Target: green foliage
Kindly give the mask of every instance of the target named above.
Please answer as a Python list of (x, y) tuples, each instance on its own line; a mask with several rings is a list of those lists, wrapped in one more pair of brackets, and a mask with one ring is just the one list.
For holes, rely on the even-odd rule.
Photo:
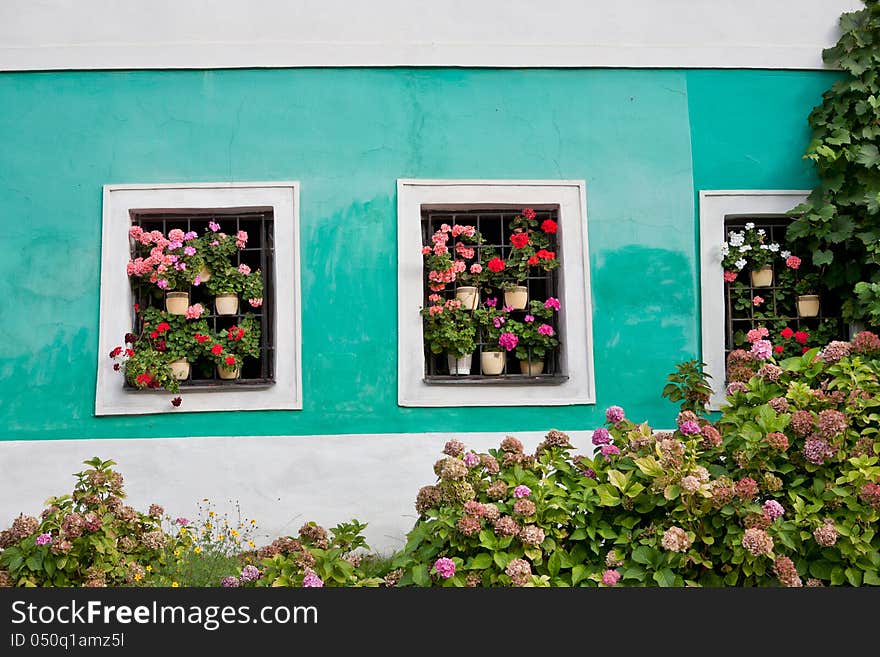
[(506, 262), (506, 268), (501, 272), (504, 276), (501, 287), (506, 288), (522, 284), (529, 276), (532, 267), (538, 267), (546, 271), (550, 271), (559, 267), (560, 263), (555, 250), (555, 233), (547, 233), (540, 226), (532, 209), (527, 208), (510, 222), (508, 227), (512, 232), (510, 238), (512, 246)]
[(880, 316), (880, 299), (860, 293), (865, 287), (856, 288), (857, 283), (880, 284), (880, 229), (877, 224), (880, 211), (880, 158), (877, 145), (880, 134), (880, 58), (876, 55), (880, 41), (880, 8), (875, 0), (866, 0), (864, 10), (842, 14), (840, 21), (841, 36), (837, 44), (822, 53), (827, 65), (845, 70), (846, 76), (835, 83), (823, 96), (823, 102), (810, 113), (809, 120), (813, 135), (804, 157), (814, 163), (820, 182), (806, 202), (791, 210), (795, 218), (788, 230), (787, 236), (801, 253), (812, 253), (813, 265), (827, 267), (821, 282), (824, 288), (843, 300), (844, 320), (853, 321)]
[(212, 269), (211, 278), (204, 284), (207, 290), (211, 295), (235, 294), (240, 296), (244, 299), (263, 299), (263, 287), (262, 274), (260, 269), (253, 271), (243, 265), (237, 268), (228, 264), (222, 265), (217, 265), (217, 269)]
[(503, 325), (502, 330), (513, 333), (517, 336), (516, 357), (521, 360), (539, 360), (544, 359), (547, 353), (558, 347), (559, 343), (558, 336), (554, 327), (554, 309), (545, 307), (544, 301), (533, 300), (529, 302), (528, 312), (534, 319), (530, 321), (509, 320)]
[(470, 354), (476, 349), (476, 337), (477, 323), (472, 312), (462, 309), (458, 300), (450, 300), (445, 302), (439, 299), (426, 308), (421, 309), (421, 313), (424, 319), (424, 339), (433, 354), (439, 354), (445, 352), (456, 358)]
[(663, 387), (662, 396), (674, 403), (680, 402), (681, 411), (691, 411), (703, 415), (707, 414), (706, 407), (712, 392), (709, 382), (710, 376), (703, 371), (705, 364), (696, 359), (692, 359), (676, 365), (675, 371), (667, 377), (668, 383)]
[(154, 504), (146, 515), (123, 503), (124, 494), (121, 475), (112, 469), (114, 462), (96, 457), (84, 462), (89, 468), (75, 474), (77, 482), (71, 495), (50, 498), (40, 520), (22, 515), (17, 518), (11, 528), (0, 533), (0, 583), (17, 586), (105, 586), (144, 585), (153, 570), (164, 568), (170, 552), (186, 548), (187, 535), (170, 535), (162, 529), (163, 510)]
[(498, 341), (501, 333), (507, 330), (506, 325), (509, 317), (509, 313), (497, 307), (499, 302), (497, 298), (492, 300), (496, 305), (492, 306), (488, 305), (485, 299), (481, 308), (476, 309), (473, 313), (474, 319), (481, 332), (482, 338), (484, 343), (483, 347), (483, 351), (502, 351), (502, 348)]
[[(244, 357), (259, 358), (260, 354), (259, 348), (261, 331), (259, 323), (252, 314), (247, 314), (235, 325), (212, 334), (212, 339), (203, 344), (203, 355), (218, 365), (231, 369), (241, 367)], [(215, 345), (219, 345), (223, 349), (215, 353)], [(228, 358), (234, 359), (234, 363), (229, 363)]]

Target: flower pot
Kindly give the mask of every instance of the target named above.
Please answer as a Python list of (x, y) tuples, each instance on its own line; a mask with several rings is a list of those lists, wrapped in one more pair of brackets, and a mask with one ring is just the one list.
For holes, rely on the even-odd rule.
[(818, 316), (820, 304), (819, 296), (814, 294), (808, 295), (799, 295), (797, 298), (797, 309), (799, 317), (813, 317)]
[(458, 358), (448, 354), (447, 356), (449, 371), (450, 374), (455, 375), (467, 375), (471, 373), (472, 357), (472, 353)]
[(237, 295), (233, 294), (225, 294), (215, 296), (215, 307), (217, 315), (233, 315), (238, 312), (239, 300)]
[(176, 315), (185, 315), (189, 304), (189, 292), (172, 291), (166, 293), (165, 305), (167, 312)]
[(498, 375), (502, 373), (505, 363), (505, 356), (504, 352), (499, 352), (483, 352), (481, 355), (481, 370), (483, 375)]
[(525, 309), (528, 301), (528, 288), (524, 286), (515, 286), (504, 291), (504, 305), (512, 308), (515, 310), (520, 310)]
[(768, 287), (772, 285), (773, 281), (773, 270), (771, 266), (766, 266), (758, 270), (752, 270), (750, 274), (751, 276), (751, 282), (753, 287)]
[(184, 380), (189, 377), (190, 369), (190, 363), (184, 358), (180, 358), (169, 363), (169, 366), (172, 372), (173, 377), (178, 380)]
[(240, 374), (240, 368), (229, 369), (224, 365), (217, 365), (217, 371), (219, 378), (227, 380), (235, 379), (239, 378)]
[(544, 360), (534, 360), (530, 361), (524, 360), (519, 361), (521, 373), (527, 375), (532, 376), (540, 374), (543, 372), (544, 364)]
[(478, 307), (480, 302), (480, 294), (478, 288), (471, 286), (458, 287), (456, 291), (456, 299), (460, 301), (464, 310), (472, 311)]
[(211, 273), (209, 269), (205, 266), (203, 266), (198, 273), (198, 277), (201, 283), (207, 282), (211, 277)]

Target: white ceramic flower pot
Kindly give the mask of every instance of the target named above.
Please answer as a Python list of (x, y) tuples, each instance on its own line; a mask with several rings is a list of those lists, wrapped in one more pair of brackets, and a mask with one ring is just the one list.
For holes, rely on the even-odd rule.
[(189, 305), (189, 292), (172, 291), (174, 292), (167, 292), (165, 302), (167, 312), (176, 315), (185, 315), (187, 309)]
[(190, 364), (186, 359), (182, 358), (170, 362), (169, 366), (172, 372), (173, 377), (178, 380), (184, 380), (188, 378), (190, 371)]
[(238, 312), (239, 302), (238, 296), (234, 294), (225, 294), (215, 296), (215, 308), (218, 315), (233, 315)]
[(754, 287), (768, 287), (772, 285), (773, 281), (773, 270), (771, 266), (767, 266), (757, 271), (754, 270), (750, 272), (752, 285)]
[(239, 378), (240, 374), (240, 368), (230, 369), (222, 365), (217, 365), (217, 370), (219, 378), (226, 380), (230, 380)]
[(504, 305), (511, 307), (515, 310), (520, 310), (525, 309), (528, 301), (528, 288), (524, 286), (514, 286), (514, 287), (504, 291)]
[(455, 375), (467, 375), (471, 373), (472, 359), (472, 353), (458, 358), (451, 355), (447, 355), (447, 360), (450, 374)]
[(799, 295), (797, 298), (797, 309), (799, 317), (814, 317), (818, 315), (820, 306), (820, 300), (818, 295)]
[(521, 373), (523, 374), (532, 376), (540, 374), (543, 372), (544, 364), (544, 360), (532, 360), (531, 362), (526, 360), (521, 360), (519, 361)]
[(497, 375), (501, 374), (504, 368), (505, 360), (505, 356), (504, 352), (483, 352), (481, 355), (481, 370), (484, 375)]
[(456, 299), (460, 301), (463, 309), (470, 311), (474, 310), (479, 306), (480, 300), (480, 294), (478, 288), (471, 286), (458, 287), (456, 291)]

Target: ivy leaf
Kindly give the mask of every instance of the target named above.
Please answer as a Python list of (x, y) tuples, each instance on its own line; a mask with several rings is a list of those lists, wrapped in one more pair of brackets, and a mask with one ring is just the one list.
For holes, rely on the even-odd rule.
[(837, 215), (831, 224), (831, 231), (828, 235), (829, 240), (834, 243), (839, 243), (848, 239), (852, 236), (854, 228), (854, 222), (850, 216)]
[(833, 262), (834, 256), (833, 252), (830, 250), (817, 249), (813, 252), (812, 263), (818, 267), (831, 264)]

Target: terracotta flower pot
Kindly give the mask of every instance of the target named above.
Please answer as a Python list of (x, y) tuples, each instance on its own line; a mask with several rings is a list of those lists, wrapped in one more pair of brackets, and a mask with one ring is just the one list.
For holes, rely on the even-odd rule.
[(190, 369), (190, 364), (184, 357), (170, 362), (169, 366), (172, 372), (173, 377), (178, 380), (184, 380), (189, 377)]
[(217, 365), (217, 370), (218, 376), (222, 379), (226, 380), (230, 380), (239, 378), (240, 374), (240, 368), (229, 369), (223, 365)]
[(544, 364), (544, 360), (534, 360), (530, 361), (524, 360), (519, 361), (521, 373), (527, 375), (532, 376), (540, 374), (543, 372)]
[(471, 286), (458, 287), (456, 291), (456, 299), (460, 301), (464, 310), (472, 311), (478, 307), (480, 302), (480, 293), (478, 288)]
[(515, 310), (520, 310), (525, 309), (528, 301), (528, 287), (518, 285), (504, 291), (504, 305), (511, 307)]
[(493, 352), (485, 352), (481, 353), (481, 370), (483, 375), (498, 375), (502, 373), (505, 365), (505, 352), (495, 351)]
[(225, 294), (215, 296), (215, 308), (218, 315), (233, 315), (238, 312), (239, 302), (238, 296), (234, 294)]
[(772, 285), (773, 281), (773, 270), (771, 266), (766, 266), (758, 270), (752, 270), (750, 274), (753, 287), (768, 287)]
[(447, 359), (450, 374), (455, 375), (468, 375), (471, 373), (472, 359), (472, 353), (458, 358), (448, 354)]
[(799, 295), (797, 298), (797, 309), (799, 317), (814, 317), (818, 315), (820, 306), (820, 299), (818, 295), (812, 294), (808, 295)]
[(171, 292), (167, 292), (165, 301), (166, 311), (175, 315), (185, 315), (187, 309), (189, 305), (189, 292), (173, 291)]

